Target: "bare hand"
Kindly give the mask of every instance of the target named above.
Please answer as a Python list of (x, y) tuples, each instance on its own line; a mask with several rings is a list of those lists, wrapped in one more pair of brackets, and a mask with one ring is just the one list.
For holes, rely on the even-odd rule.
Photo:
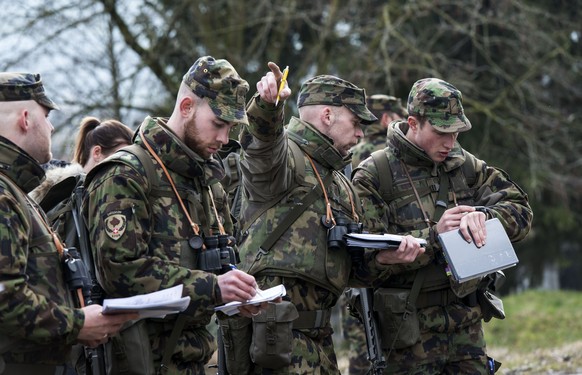
[[(257, 84), (256, 87), (262, 101), (274, 104), (276, 100), (280, 82), (283, 74), (281, 70), (278, 65), (273, 62), (269, 62), (268, 66), (271, 71), (265, 74)], [(280, 94), (280, 98), (279, 102), (284, 102), (291, 94), (291, 90), (286, 82), (284, 87)]]
[(462, 205), (446, 210), (437, 224), (436, 228), (438, 233), (442, 233), (453, 230), (459, 230), (466, 241), (470, 243), (474, 239), (476, 246), (480, 247), (485, 244), (486, 236), (486, 230), (485, 226), (486, 216), (484, 212), (476, 211), (474, 207)]
[(233, 270), (218, 276), (218, 284), (221, 291), (222, 298), (222, 302), (226, 303), (234, 301), (243, 302), (249, 300), (255, 296), (257, 285), (254, 277), (240, 270)]
[(248, 305), (240, 306), (239, 308), (239, 312), (242, 316), (250, 318), (258, 315), (264, 310), (268, 307), (268, 302), (264, 302), (256, 305)]
[(425, 249), (421, 247), (418, 241), (412, 236), (408, 235), (403, 237), (398, 249), (394, 250), (386, 249), (388, 250), (380, 250), (376, 255), (376, 260), (381, 264), (389, 265), (390, 264), (412, 263), (417, 257), (425, 252)]
[(127, 321), (138, 319), (139, 315), (136, 313), (131, 313), (104, 315), (101, 312), (103, 307), (99, 305), (91, 305), (83, 308), (82, 309), (85, 315), (84, 324), (79, 333), (78, 338), (79, 343), (92, 347), (95, 347), (108, 341), (109, 337), (116, 334)]

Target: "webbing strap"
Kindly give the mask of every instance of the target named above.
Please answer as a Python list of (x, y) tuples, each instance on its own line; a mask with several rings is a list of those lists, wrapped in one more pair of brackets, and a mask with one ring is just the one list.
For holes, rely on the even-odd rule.
[(376, 166), (377, 172), (379, 179), (379, 191), (383, 200), (387, 203), (389, 203), (391, 199), (389, 198), (390, 194), (393, 189), (392, 173), (391, 169), (389, 165), (388, 158), (384, 151), (385, 150), (376, 150), (371, 155)]
[[(285, 231), (296, 221), (298, 217), (310, 207), (321, 195), (323, 191), (320, 185), (315, 185), (311, 191), (306, 195), (304, 196), (303, 200), (296, 205), (291, 210), (286, 216), (270, 234), (260, 247), (259, 251), (268, 252)], [(329, 173), (325, 178), (323, 182), (325, 188), (327, 188), (331, 182), (334, 173)]]
[[(305, 177), (305, 159), (303, 153), (298, 145), (290, 137), (290, 142), (288, 142), (288, 146), (292, 154), (295, 161), (295, 172), (297, 181), (303, 181)], [(281, 199), (279, 196), (261, 205), (261, 208), (257, 210), (252, 214), (248, 220), (245, 220), (244, 225), (241, 229), (241, 233), (243, 233), (264, 213), (269, 209), (276, 205)]]
[(293, 321), (293, 329), (311, 329), (320, 328), (326, 326), (330, 320), (331, 316), (331, 309), (327, 309), (325, 310), (299, 311), (299, 317)]
[(445, 171), (441, 169), (440, 172), (439, 188), (439, 192), (435, 204), (435, 210), (433, 220), (434, 222), (438, 222), (441, 217), (448, 206), (449, 179), (448, 175)]
[(186, 321), (186, 317), (185, 314), (180, 314), (176, 320), (170, 336), (165, 346), (160, 366), (158, 370), (158, 374), (164, 374), (168, 369), (168, 364), (173, 353), (176, 347), (178, 339), (182, 331)]
[[(416, 275), (409, 295), (407, 300), (406, 309), (407, 311), (416, 310), (416, 302), (422, 288), (426, 274), (427, 268), (425, 267), (418, 270)], [(406, 314), (404, 314), (403, 319), (404, 321), (406, 318)]]

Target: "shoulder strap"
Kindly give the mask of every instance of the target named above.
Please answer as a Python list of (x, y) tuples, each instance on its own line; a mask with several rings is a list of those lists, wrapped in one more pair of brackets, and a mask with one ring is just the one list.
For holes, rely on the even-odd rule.
[(391, 195), (392, 197), (393, 186), (392, 173), (388, 159), (386, 154), (383, 149), (381, 150), (374, 151), (371, 155), (376, 166), (378, 172), (379, 182), (379, 192), (381, 196), (385, 202), (389, 202), (392, 200)]
[[(260, 247), (259, 252), (268, 252), (285, 231), (295, 222), (300, 215), (304, 212), (322, 195), (323, 191), (320, 185), (318, 184), (298, 203), (293, 208), (270, 234)], [(323, 182), (325, 188), (327, 188), (333, 179), (333, 173), (329, 173), (325, 178)]]
[(28, 216), (29, 221), (31, 221), (31, 214), (28, 208), (28, 203), (26, 199), (19, 193), (20, 189), (18, 187), (9, 177), (2, 173), (0, 173), (0, 179), (5, 183), (12, 194), (17, 201), (19, 205), (23, 209), (24, 213)]
[[(295, 161), (295, 171), (298, 181), (301, 182), (305, 179), (305, 158), (299, 146), (290, 138), (288, 144), (288, 146), (292, 153), (293, 157)], [(276, 198), (262, 205), (262, 207), (256, 211), (254, 213), (244, 224), (244, 228), (241, 228), (241, 233), (244, 233), (250, 226), (253, 223), (265, 212), (279, 202), (281, 199), (280, 197), (276, 197)]]
[(293, 157), (295, 161), (295, 167), (296, 167), (295, 171), (298, 182), (302, 183), (305, 179), (305, 157), (302, 151), (297, 143), (291, 139), (289, 143), (288, 141), (288, 145), (292, 152)]
[(159, 187), (160, 183), (159, 179), (157, 174), (151, 157), (146, 150), (142, 147), (136, 144), (131, 145), (123, 148), (121, 150), (129, 153), (137, 157), (140, 163), (145, 169), (146, 178), (149, 184), (151, 184), (150, 191), (157, 191)]
[(466, 159), (465, 160), (461, 167), (462, 172), (464, 176), (468, 187), (472, 186), (475, 184), (476, 180), (476, 175), (474, 159), (473, 155), (469, 154), (470, 153), (465, 152)]

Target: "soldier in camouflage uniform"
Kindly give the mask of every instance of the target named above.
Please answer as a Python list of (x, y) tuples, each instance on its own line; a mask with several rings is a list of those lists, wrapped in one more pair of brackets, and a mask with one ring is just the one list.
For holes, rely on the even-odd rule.
[(392, 96), (381, 94), (377, 94), (367, 97), (367, 106), (378, 119), (376, 122), (368, 126), (365, 130), (365, 135), (363, 139), (359, 141), (357, 145), (352, 148), (352, 167), (354, 169), (374, 151), (385, 148), (386, 146), (386, 138), (388, 126), (392, 121), (402, 120), (408, 116), (406, 109), (401, 105), (401, 99)]
[[(225, 191), (219, 183), (224, 174), (222, 164), (213, 156), (227, 142), (230, 129), (237, 123), (246, 124), (245, 97), (249, 87), (228, 61), (205, 56), (198, 59), (183, 77), (172, 116), (168, 119), (147, 117), (141, 125), (134, 140), (133, 151), (122, 149), (101, 163), (89, 173), (84, 211), (88, 219), (89, 233), (102, 286), (109, 297), (126, 297), (160, 290), (182, 284), (184, 289), (183, 295), (191, 298), (190, 306), (184, 313), (167, 316), (163, 319), (146, 319), (123, 331), (112, 339), (107, 351), (112, 353), (111, 366), (116, 373), (148, 374), (163, 370), (164, 374), (204, 374), (204, 367), (216, 349), (215, 340), (206, 328), (213, 314), (213, 306), (232, 301), (246, 301), (256, 294), (255, 278), (239, 270), (230, 271), (229, 263), (236, 260), (210, 257), (217, 251), (216, 239), (232, 236), (232, 224)], [(248, 316), (259, 311), (257, 306), (249, 306), (240, 310)], [(148, 165), (154, 168), (155, 178), (146, 179)], [(232, 246), (231, 242), (220, 245), (222, 250)]]
[[(375, 290), (374, 302), (395, 301), (394, 296), (405, 299), (418, 279), (421, 289), (416, 301), (416, 308), (408, 316), (406, 325), (401, 318), (403, 310), (378, 311), (384, 350), (388, 365), (385, 374), (490, 374), (492, 361), (487, 357), (482, 325), (483, 315), (489, 308), (482, 298), (482, 280), (474, 280), (458, 283), (447, 275), (441, 248), (437, 241), (437, 233), (459, 229), (466, 240), (480, 246), (486, 241), (485, 224), (486, 219), (496, 218), (501, 221), (512, 241), (520, 241), (529, 232), (533, 216), (526, 194), (501, 170), (488, 165), (462, 148), (457, 141), (458, 133), (471, 129), (471, 123), (464, 114), (461, 92), (447, 82), (434, 78), (420, 79), (413, 85), (408, 98), (409, 119), (391, 124), (388, 135), (388, 147), (364, 161), (354, 172), (352, 181), (364, 203), (365, 223), (371, 232), (407, 233), (426, 239), (429, 243), (426, 252), (411, 264), (392, 267), (381, 287)], [(387, 174), (393, 183), (387, 184)]]
[[(385, 250), (365, 253), (359, 263), (352, 262), (351, 254), (344, 249), (341, 233), (336, 237), (341, 244), (333, 244), (331, 240), (348, 223), (358, 224), (361, 211), (359, 200), (342, 171), (351, 161), (349, 150), (363, 134), (361, 126), (377, 120), (365, 105), (365, 91), (342, 79), (330, 75), (315, 76), (302, 84), (298, 99), (299, 118), (293, 117), (288, 125), (284, 126), (283, 102), (290, 94), (288, 87), (283, 90), (279, 104), (275, 106), (281, 73), (277, 65), (269, 63), (270, 71), (257, 84), (258, 91), (248, 104), (249, 125), (241, 130), (243, 184), (244, 192), (241, 214), (242, 226), (241, 258), (246, 269), (257, 278), (258, 285), (264, 289), (283, 283), (287, 292), (283, 302), (272, 304), (250, 322), (241, 318), (234, 324), (223, 323), (229, 370), (231, 374), (339, 374), (330, 325), (330, 311), (349, 282), (366, 286), (381, 273), (388, 263), (410, 262), (423, 251), (412, 237), (406, 237), (397, 252)], [(243, 347), (247, 351), (239, 358), (228, 358), (231, 347)], [(233, 368), (233, 364), (245, 363), (245, 359), (253, 362), (254, 368)], [(248, 340), (235, 345), (233, 339), (244, 336)]]
[[(351, 149), (352, 155), (352, 168), (354, 169), (374, 151), (385, 148), (388, 124), (394, 121), (403, 119), (408, 115), (406, 110), (402, 105), (400, 99), (393, 96), (381, 94), (375, 94), (366, 98), (367, 106), (378, 120), (365, 128), (364, 137)], [(370, 368), (370, 363), (367, 358), (367, 354), (365, 345), (366, 341), (365, 332), (361, 322), (347, 311), (347, 299), (343, 296), (338, 303), (341, 313), (343, 338), (349, 343), (349, 375), (355, 375), (364, 374)]]
[(59, 108), (45, 94), (40, 75), (27, 73), (0, 73), (0, 209), (0, 374), (9, 375), (34, 374), (55, 374), (56, 369), (68, 361), (72, 345), (76, 343), (95, 346), (106, 341), (109, 334), (113, 334), (129, 319), (136, 319), (136, 314), (109, 316), (101, 315), (101, 306), (93, 305), (79, 309), (73, 307), (71, 296), (64, 279), (63, 260), (65, 256), (60, 239), (52, 233), (41, 210), (35, 202), (27, 198), (26, 194), (41, 183), (44, 177), (44, 171), (40, 164), (50, 161), (51, 135), (53, 128), (48, 118), (49, 111)]

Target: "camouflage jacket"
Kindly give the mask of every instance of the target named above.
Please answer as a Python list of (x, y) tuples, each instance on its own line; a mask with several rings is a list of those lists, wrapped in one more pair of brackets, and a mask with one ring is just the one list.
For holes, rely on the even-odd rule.
[[(182, 361), (207, 361), (216, 348), (215, 343), (205, 327), (210, 321), (213, 307), (222, 303), (216, 275), (197, 269), (199, 252), (190, 247), (188, 242), (195, 234), (162, 169), (157, 162), (153, 161), (159, 180), (159, 191), (152, 191), (152, 181), (148, 181), (144, 167), (136, 156), (122, 149), (95, 167), (86, 177), (87, 194), (83, 206), (84, 215), (88, 218), (89, 234), (101, 283), (108, 297), (124, 297), (151, 292), (182, 284), (184, 288), (183, 296), (191, 296), (191, 303), (186, 312), (187, 320), (178, 343), (174, 357)], [(218, 233), (218, 219), (222, 222), (226, 231), (231, 234), (232, 226), (226, 195), (218, 183), (224, 174), (221, 163), (214, 159), (204, 160), (193, 152), (166, 127), (164, 119), (147, 117), (141, 126), (145, 137), (165, 165), (193, 221), (199, 225), (202, 237)], [(164, 338), (169, 336), (177, 315), (169, 315), (164, 319), (148, 320), (148, 327), (153, 352), (162, 355)], [(209, 191), (211, 187), (219, 217), (215, 216), (211, 205)], [(145, 148), (142, 137), (137, 135), (134, 143)]]
[(354, 169), (363, 161), (370, 156), (372, 152), (382, 149), (386, 147), (386, 140), (387, 130), (378, 122), (365, 128), (365, 137), (359, 141), (357, 145), (353, 147), (351, 151), (352, 155), (352, 167)]
[[(310, 310), (327, 309), (334, 305), (348, 283), (366, 283), (376, 275), (371, 270), (377, 266), (372, 254), (368, 254), (364, 262), (355, 265), (346, 250), (332, 250), (327, 246), (328, 229), (321, 223), (326, 214), (326, 204), (323, 193), (310, 205), (303, 212), (277, 240), (268, 252), (258, 251), (273, 230), (281, 224), (289, 211), (302, 202), (305, 196), (319, 183), (307, 155), (311, 157), (323, 182), (329, 180), (326, 190), (335, 219), (355, 220), (350, 201), (354, 203), (355, 214), (359, 216), (361, 212), (359, 201), (347, 179), (340, 171), (350, 162), (350, 157), (342, 157), (330, 140), (308, 123), (293, 117), (285, 130), (283, 124), (283, 114), (281, 110), (263, 102), (255, 95), (247, 109), (250, 125), (243, 129), (240, 135), (243, 152), (241, 163), (244, 189), (241, 214), (243, 239), (239, 247), (243, 264), (248, 271), (257, 277), (261, 287), (269, 286), (260, 283), (283, 282), (287, 288), (287, 294), (299, 310)], [(300, 158), (294, 155), (291, 142), (296, 142), (300, 150)], [(257, 212), (263, 212), (257, 218)]]
[[(425, 281), (426, 288), (446, 287), (449, 283), (442, 262), (442, 252), (433, 232), (435, 215), (435, 206), (441, 174), (445, 173), (451, 182), (447, 196), (447, 207), (451, 208), (456, 204), (474, 206), (478, 205), (487, 206), (488, 218), (497, 218), (502, 222), (512, 241), (518, 241), (524, 238), (530, 229), (533, 215), (526, 195), (518, 185), (514, 183), (504, 171), (487, 165), (484, 161), (477, 159), (456, 143), (454, 148), (444, 162), (436, 164), (420, 149), (405, 138), (407, 127), (406, 122), (390, 123), (388, 134), (388, 146), (384, 151), (390, 166), (395, 199), (387, 202), (382, 198), (383, 193), (380, 189), (380, 175), (373, 158), (369, 158), (354, 171), (352, 181), (363, 203), (365, 213), (364, 224), (370, 232), (379, 232), (408, 234), (429, 240), (427, 251), (414, 262), (406, 265), (395, 265), (383, 276), (389, 276), (385, 281), (384, 286), (408, 286), (412, 283), (416, 269), (429, 266), (435, 269)], [(407, 169), (421, 198), (422, 204), (432, 224), (431, 229), (425, 224), (423, 216), (403, 168)], [(461, 174), (466, 158), (474, 168), (474, 175), (468, 183), (468, 177)], [(451, 281), (452, 290), (463, 289)], [(457, 293), (465, 294), (471, 290)]]
[[(71, 347), (75, 342), (84, 322), (84, 315), (81, 310), (72, 308), (72, 299), (64, 281), (62, 261), (48, 228), (42, 211), (33, 201), (26, 198), (26, 194), (39, 185), (44, 177), (44, 172), (40, 165), (21, 149), (7, 139), (0, 137), (0, 213), (1, 217), (0, 232), (0, 282), (3, 287), (0, 293), (0, 354), (7, 363), (29, 363), (62, 364), (66, 362)], [(32, 208), (33, 203), (38, 209)]]

